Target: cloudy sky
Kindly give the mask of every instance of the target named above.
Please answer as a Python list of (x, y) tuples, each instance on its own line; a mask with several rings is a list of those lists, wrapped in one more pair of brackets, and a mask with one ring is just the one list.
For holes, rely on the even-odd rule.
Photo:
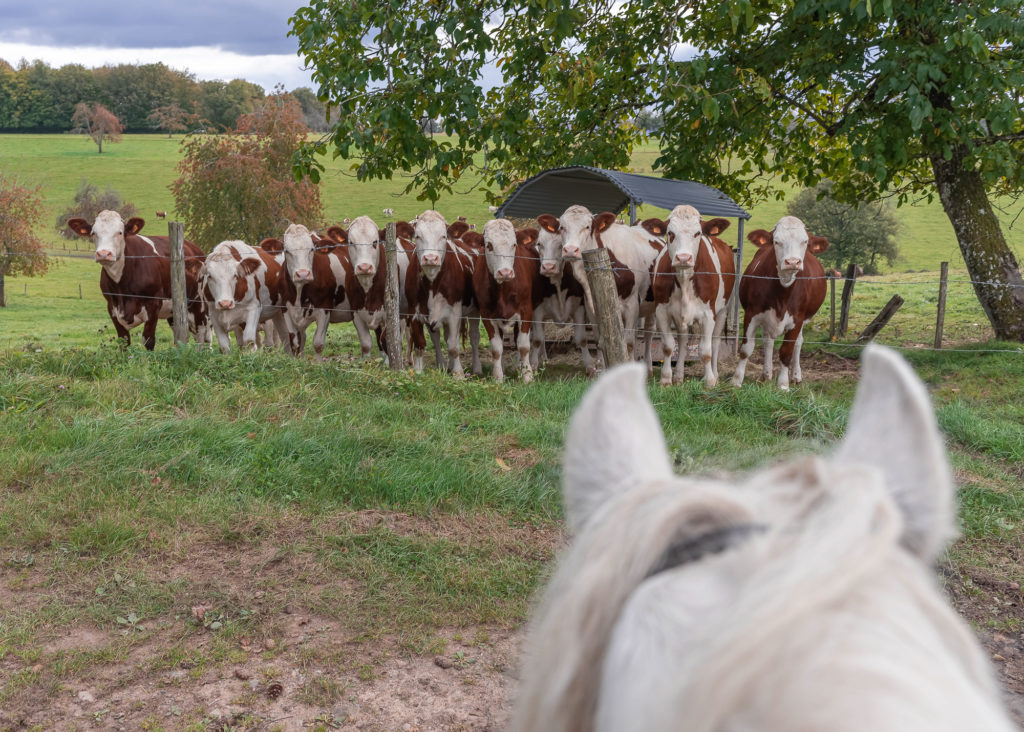
[(269, 92), (279, 82), (289, 89), (314, 85), (297, 54), (297, 40), (287, 36), (289, 18), (303, 3), (299, 0), (144, 0), (138, 3), (125, 3), (121, 0), (23, 0), (4, 3), (0, 28), (0, 58), (16, 66), (21, 59), (42, 60), (54, 68), (74, 62), (91, 68), (108, 64), (140, 64), (161, 62), (174, 69), (187, 70), (201, 80), (242, 78), (261, 85)]

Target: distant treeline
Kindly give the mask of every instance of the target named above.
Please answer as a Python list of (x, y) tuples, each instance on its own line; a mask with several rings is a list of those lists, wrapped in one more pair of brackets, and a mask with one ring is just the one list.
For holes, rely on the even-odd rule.
[[(197, 125), (212, 132), (232, 128), (239, 116), (253, 111), (255, 103), (264, 97), (266, 92), (261, 86), (241, 79), (230, 81), (197, 81), (193, 74), (171, 69), (161, 63), (156, 64), (107, 66), (91, 69), (75, 64), (54, 68), (39, 60), (30, 63), (23, 60), (16, 68), (0, 58), (0, 132), (60, 132), (72, 130), (71, 121), (77, 102), (101, 103), (117, 116), (127, 132), (144, 132), (158, 129), (148, 118), (155, 109), (173, 105), (196, 115)], [(327, 129), (324, 108), (311, 89), (302, 87), (291, 92), (302, 106), (305, 122), (314, 132)]]

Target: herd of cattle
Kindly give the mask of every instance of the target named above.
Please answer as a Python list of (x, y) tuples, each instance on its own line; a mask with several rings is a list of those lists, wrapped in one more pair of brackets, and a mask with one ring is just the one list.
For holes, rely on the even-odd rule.
[[(459, 337), (469, 331), (473, 373), (480, 374), (479, 337), (481, 320), (490, 341), (494, 380), (503, 380), (503, 339), (507, 334), (516, 344), (521, 379), (529, 382), (545, 354), (544, 322), (571, 324), (587, 375), (596, 373), (596, 360), (591, 348), (594, 305), (581, 253), (600, 246), (608, 250), (619, 298), (629, 358), (645, 353), (651, 371), (650, 333), (658, 332), (663, 353), (661, 384), (681, 383), (689, 328), (700, 330), (699, 353), (708, 387), (718, 382), (718, 350), (736, 274), (734, 251), (718, 236), (730, 225), (726, 219), (702, 220), (696, 208), (678, 205), (665, 220), (652, 218), (630, 227), (608, 212), (596, 214), (576, 204), (559, 216), (539, 215), (538, 226), (516, 230), (507, 219), (490, 219), (479, 233), (461, 220), (451, 224), (431, 209), (409, 222), (397, 222), (400, 305), (407, 344), (405, 360), (420, 371), (429, 331), (438, 361), (457, 378), (464, 376)], [(371, 354), (373, 332), (385, 353), (384, 298), (386, 274), (383, 230), (368, 216), (359, 216), (346, 227), (332, 226), (320, 235), (299, 224), (290, 224), (280, 239), (268, 238), (255, 247), (240, 241), (222, 241), (206, 256), (195, 244), (185, 241), (189, 329), (200, 343), (208, 342), (210, 324), (222, 351), (228, 352), (231, 331), (242, 348), (257, 346), (260, 326), (266, 327), (268, 343), (278, 340), (292, 353), (302, 353), (309, 324), (315, 323), (314, 350), (321, 355), (329, 322), (353, 322), (364, 358)], [(764, 333), (764, 377), (771, 379), (773, 340), (781, 335), (779, 387), (801, 380), (799, 359), (803, 323), (821, 307), (826, 289), (823, 268), (814, 255), (829, 247), (825, 238), (810, 236), (799, 219), (786, 216), (771, 231), (755, 230), (747, 238), (759, 247), (739, 284), (739, 299), (744, 309), (743, 342), (732, 383), (741, 385), (758, 326)], [(153, 349), (157, 320), (172, 317), (168, 237), (140, 235), (145, 221), (103, 210), (92, 223), (78, 217), (67, 226), (95, 243), (95, 260), (102, 265), (101, 286), (117, 335), (130, 342), (129, 330), (142, 324), (145, 348)], [(638, 348), (639, 333), (647, 334), (645, 349)], [(447, 360), (439, 342), (444, 335)]]

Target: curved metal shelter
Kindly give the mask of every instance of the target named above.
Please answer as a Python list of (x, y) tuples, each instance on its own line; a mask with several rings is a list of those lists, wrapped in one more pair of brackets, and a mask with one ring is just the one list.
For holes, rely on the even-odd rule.
[(543, 171), (519, 185), (497, 210), (496, 217), (534, 218), (545, 212), (558, 216), (572, 204), (581, 204), (595, 212), (611, 211), (617, 214), (629, 206), (631, 223), (636, 221), (636, 205), (647, 204), (670, 210), (680, 204), (692, 205), (704, 216), (718, 216), (748, 220), (751, 215), (718, 189), (700, 183), (615, 171), (586, 166), (569, 166)]

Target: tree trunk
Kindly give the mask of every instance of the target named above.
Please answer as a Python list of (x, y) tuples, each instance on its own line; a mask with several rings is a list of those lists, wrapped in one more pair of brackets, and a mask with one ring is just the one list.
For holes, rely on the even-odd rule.
[(5, 277), (2, 271), (0, 271), (0, 307), (6, 307)]
[(996, 334), (996, 338), (1001, 340), (1024, 341), (1024, 284), (1016, 258), (1008, 246), (989, 200), (980, 173), (964, 166), (965, 148), (957, 147), (948, 162), (939, 155), (932, 156), (931, 161), (941, 202), (954, 230), (977, 296)]

